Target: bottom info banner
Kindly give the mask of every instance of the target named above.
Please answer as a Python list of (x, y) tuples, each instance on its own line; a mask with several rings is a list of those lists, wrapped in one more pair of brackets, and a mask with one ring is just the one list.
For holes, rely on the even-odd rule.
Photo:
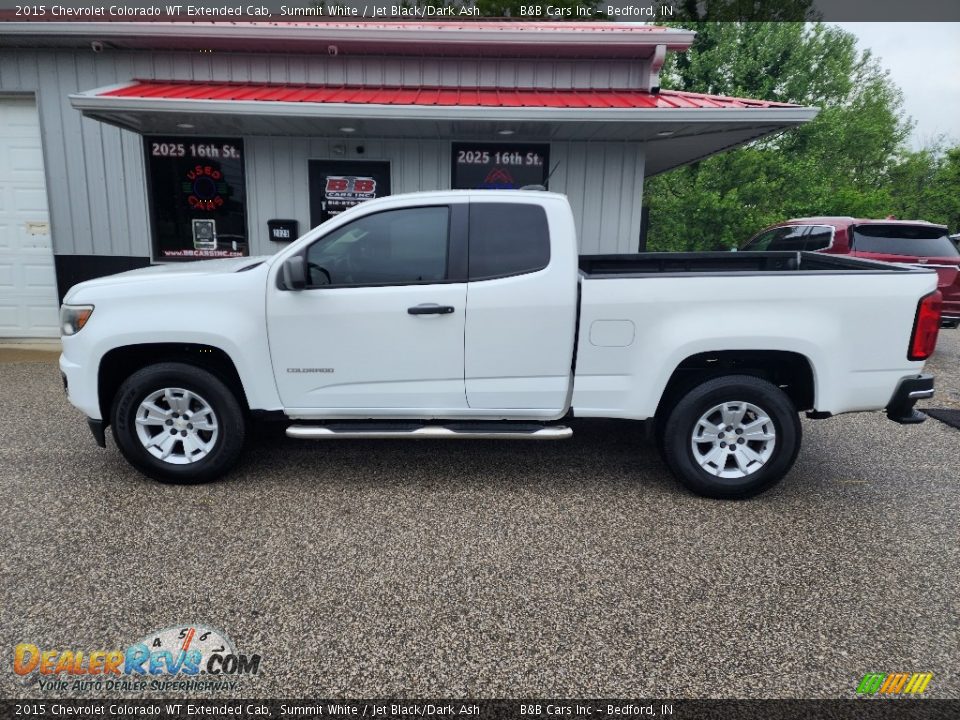
[(913, 718), (960, 718), (960, 700), (873, 701), (869, 700), (545, 700), (320, 700), (169, 700), (65, 699), (61, 700), (0, 700), (0, 718), (250, 718), (254, 719), (327, 718), (333, 720), (359, 718), (401, 719), (459, 717), (474, 720), (513, 718), (520, 720), (565, 720), (569, 718), (619, 720), (630, 718), (669, 718), (673, 720), (724, 718), (767, 720), (820, 718), (886, 720)]

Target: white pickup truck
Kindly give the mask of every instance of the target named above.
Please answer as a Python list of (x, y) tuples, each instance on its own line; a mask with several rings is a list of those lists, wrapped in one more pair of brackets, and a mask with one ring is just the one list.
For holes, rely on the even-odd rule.
[(327, 221), (273, 256), (161, 265), (82, 283), (69, 290), (62, 309), (63, 352), (60, 365), (70, 401), (85, 413), (101, 447), (109, 424), (118, 448), (135, 467), (157, 480), (194, 483), (219, 477), (238, 460), (251, 420), (274, 419), (286, 423), (287, 436), (306, 439), (379, 438), (557, 439), (570, 437), (569, 418), (591, 417), (653, 420), (658, 446), (674, 474), (694, 493), (715, 497), (745, 497), (765, 490), (789, 472), (800, 447), (802, 410), (812, 417), (881, 409), (901, 424), (923, 421), (913, 403), (933, 394), (933, 379), (919, 373), (935, 345), (940, 315), (935, 272), (831, 255), (785, 252), (578, 256), (574, 217), (564, 195), (531, 191), (446, 191), (393, 196), (365, 202)]

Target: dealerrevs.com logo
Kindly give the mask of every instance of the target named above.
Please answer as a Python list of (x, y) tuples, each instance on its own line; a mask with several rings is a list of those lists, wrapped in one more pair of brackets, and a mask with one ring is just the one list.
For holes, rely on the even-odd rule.
[(60, 648), (45, 648), (29, 643), (18, 644), (14, 649), (13, 670), (27, 684), (38, 683), (41, 690), (81, 692), (90, 691), (186, 691), (235, 690), (240, 686), (237, 677), (255, 675), (259, 672), (261, 655), (240, 653), (223, 632), (201, 625), (185, 624), (153, 632), (123, 650)]

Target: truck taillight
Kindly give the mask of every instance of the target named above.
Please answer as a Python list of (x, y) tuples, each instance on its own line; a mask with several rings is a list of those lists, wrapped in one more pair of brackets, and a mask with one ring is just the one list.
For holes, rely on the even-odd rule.
[(918, 306), (907, 359), (915, 361), (928, 359), (935, 350), (941, 319), (942, 295), (938, 290), (921, 298)]

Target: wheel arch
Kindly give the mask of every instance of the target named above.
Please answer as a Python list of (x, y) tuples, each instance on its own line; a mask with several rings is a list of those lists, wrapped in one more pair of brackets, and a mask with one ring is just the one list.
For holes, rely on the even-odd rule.
[(103, 355), (98, 366), (98, 399), (102, 417), (109, 422), (111, 408), (117, 392), (124, 381), (137, 371), (154, 364), (165, 362), (179, 362), (206, 370), (225, 383), (234, 394), (244, 411), (250, 410), (247, 396), (236, 365), (227, 352), (215, 346), (195, 343), (144, 343), (120, 346), (112, 349)]
[(791, 400), (798, 411), (811, 410), (816, 406), (816, 376), (813, 364), (807, 356), (797, 352), (781, 350), (726, 350), (697, 353), (686, 358), (676, 366), (665, 385), (654, 416), (660, 419), (680, 397), (697, 385), (714, 378), (732, 374), (752, 375), (764, 379), (781, 388)]

